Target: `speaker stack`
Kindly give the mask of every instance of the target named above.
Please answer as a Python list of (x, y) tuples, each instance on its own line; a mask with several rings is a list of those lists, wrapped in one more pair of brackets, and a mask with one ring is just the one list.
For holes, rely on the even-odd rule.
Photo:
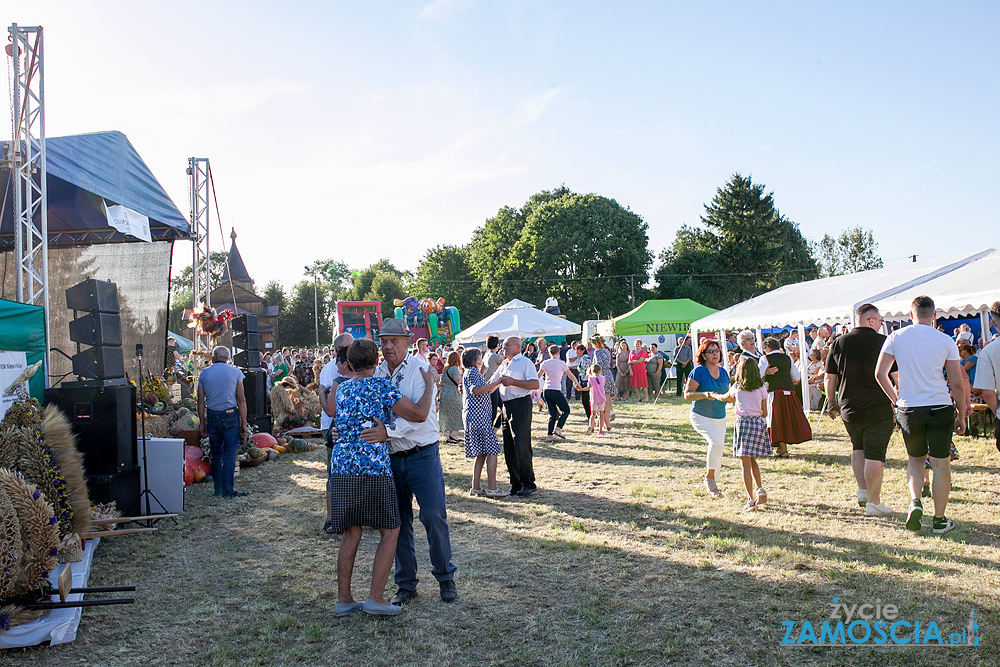
[(74, 319), (69, 326), (71, 340), (77, 344), (77, 352), (72, 358), (73, 372), (80, 379), (75, 382), (63, 382), (59, 387), (46, 390), (46, 401), (59, 407), (69, 419), (83, 456), (89, 495), (94, 502), (104, 503), (115, 501), (120, 511), (128, 512), (140, 495), (139, 466), (137, 461), (136, 390), (125, 378), (118, 293), (115, 283), (88, 279), (66, 290), (67, 307), (74, 311)]
[[(71, 340), (77, 344), (78, 352), (72, 357), (73, 371), (80, 379), (88, 378), (101, 380), (125, 377), (118, 293), (115, 283), (93, 279), (88, 279), (66, 290), (67, 307), (74, 311), (74, 319), (69, 326)], [(80, 350), (80, 345), (89, 346), (89, 349)]]
[(244, 372), (244, 393), (247, 406), (247, 415), (248, 423), (254, 426), (256, 431), (270, 433), (272, 424), (267, 386), (266, 369), (261, 367), (261, 353), (259, 343), (258, 319), (255, 314), (250, 313), (237, 316), (232, 322), (233, 340), (233, 364)]

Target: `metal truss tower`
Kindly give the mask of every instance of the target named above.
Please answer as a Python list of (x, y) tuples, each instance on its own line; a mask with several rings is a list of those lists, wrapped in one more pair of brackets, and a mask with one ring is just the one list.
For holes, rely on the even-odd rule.
[(9, 56), (12, 62), (14, 75), (13, 94), (13, 116), (14, 124), (12, 141), (5, 146), (5, 161), (9, 164), (15, 199), (14, 222), (16, 269), (16, 290), (18, 301), (28, 304), (41, 305), (45, 312), (46, 348), (46, 386), (48, 386), (48, 372), (49, 328), (47, 182), (45, 127), (43, 27), (21, 27), (14, 23), (7, 29), (10, 35)]
[(209, 258), (209, 176), (210, 164), (208, 158), (200, 158), (190, 157), (189, 161), (188, 174), (190, 178), (191, 212), (191, 228), (193, 236), (193, 302), (196, 307), (200, 303), (210, 305), (211, 282)]

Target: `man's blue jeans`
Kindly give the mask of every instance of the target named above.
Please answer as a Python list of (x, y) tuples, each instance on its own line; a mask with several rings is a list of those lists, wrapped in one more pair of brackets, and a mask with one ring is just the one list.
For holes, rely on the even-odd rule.
[(438, 443), (431, 446), (408, 457), (390, 456), (391, 464), (400, 512), (401, 526), (397, 541), (395, 557), (396, 561), (395, 581), (400, 589), (415, 590), (418, 582), (413, 526), (413, 497), (415, 496), (420, 507), (419, 518), (426, 530), (432, 566), (432, 573), (439, 582), (453, 579), (456, 568), (452, 561), (449, 529), (446, 512), (443, 472), (439, 456)]
[(230, 496), (235, 493), (234, 484), (234, 473), (240, 438), (240, 416), (237, 407), (227, 411), (207, 410), (206, 420), (211, 449), (211, 466), (215, 495)]

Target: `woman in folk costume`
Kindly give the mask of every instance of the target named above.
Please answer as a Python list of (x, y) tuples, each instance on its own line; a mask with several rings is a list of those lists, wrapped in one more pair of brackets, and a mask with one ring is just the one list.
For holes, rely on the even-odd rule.
[(787, 445), (805, 442), (812, 438), (810, 425), (804, 414), (802, 405), (795, 390), (795, 383), (801, 379), (798, 369), (792, 362), (791, 357), (781, 352), (781, 344), (777, 338), (769, 337), (765, 340), (765, 354), (760, 361), (760, 369), (768, 390), (768, 403), (767, 420), (770, 439), (776, 450), (775, 456), (788, 457)]

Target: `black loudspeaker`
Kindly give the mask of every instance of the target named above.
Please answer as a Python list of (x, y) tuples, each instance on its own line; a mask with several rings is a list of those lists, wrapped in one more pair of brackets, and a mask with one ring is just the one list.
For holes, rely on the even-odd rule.
[(67, 308), (80, 311), (114, 313), (120, 313), (117, 287), (114, 283), (92, 279), (88, 279), (66, 290)]
[(245, 371), (261, 368), (261, 355), (259, 349), (258, 321), (256, 315), (248, 313), (237, 317), (232, 321), (233, 341), (233, 348), (241, 351), (234, 353), (233, 364)]
[(69, 323), (70, 340), (89, 346), (122, 346), (120, 315), (99, 312), (78, 318)]
[(91, 503), (108, 503), (114, 501), (118, 509), (123, 515), (127, 515), (132, 509), (137, 508), (140, 495), (140, 466), (133, 464), (116, 473), (108, 474), (89, 474), (85, 476)]
[(108, 379), (123, 378), (125, 374), (122, 349), (121, 325), (117, 287), (114, 283), (89, 279), (65, 290), (67, 306), (75, 311), (87, 311), (84, 315), (72, 321), (69, 326), (70, 339), (78, 344), (92, 346), (94, 348), (77, 352), (72, 358), (73, 372), (81, 378)]
[(233, 347), (244, 350), (260, 350), (259, 333), (234, 331), (233, 334)]
[(234, 365), (243, 369), (256, 369), (261, 367), (261, 354), (259, 350), (255, 349), (244, 349), (235, 354), (233, 361)]
[(271, 432), (271, 424), (270, 404), (268, 394), (266, 373), (261, 369), (247, 371), (244, 381), (244, 394), (247, 406), (247, 413), (248, 423), (254, 425), (257, 432)]
[(257, 315), (252, 313), (246, 313), (235, 317), (232, 321), (232, 328), (234, 332), (234, 338), (239, 332), (248, 333), (259, 333)]
[(73, 373), (80, 377), (91, 378), (121, 378), (125, 376), (123, 353), (121, 346), (98, 346), (81, 351), (72, 357)]
[[(136, 390), (131, 384), (102, 386), (94, 382), (94, 386), (63, 386), (46, 390), (46, 402), (58, 407), (67, 417), (78, 440), (78, 448), (83, 455), (85, 472), (89, 475), (109, 475), (121, 472), (137, 463)], [(119, 504), (121, 511), (129, 509)], [(72, 385), (92, 383), (68, 383)]]

